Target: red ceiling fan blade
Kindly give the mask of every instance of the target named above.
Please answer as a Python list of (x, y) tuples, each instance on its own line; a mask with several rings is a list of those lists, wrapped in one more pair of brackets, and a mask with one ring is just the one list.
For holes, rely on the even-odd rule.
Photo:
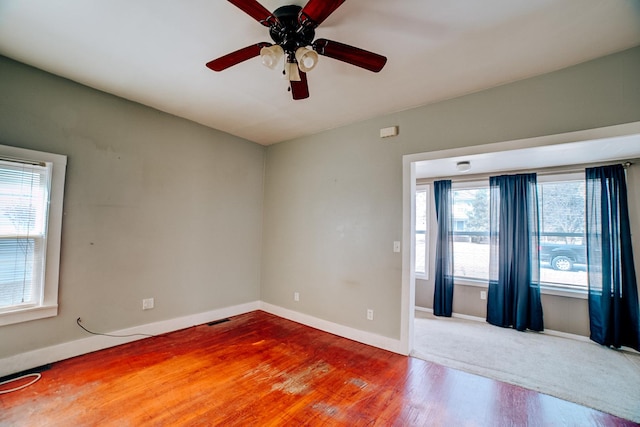
[(309, 97), (309, 93), (307, 79), (305, 72), (299, 71), (301, 81), (290, 81), (290, 85), (292, 93), (293, 99), (296, 100), (305, 99)]
[(269, 27), (278, 24), (278, 20), (275, 16), (259, 3), (255, 0), (227, 0), (230, 2), (253, 18), (257, 21), (263, 25)]
[(345, 0), (309, 0), (308, 2), (301, 11), (299, 17), (299, 22), (301, 25), (310, 26), (314, 28), (318, 26), (340, 6), (344, 3)]
[(341, 43), (325, 39), (318, 39), (313, 44), (314, 50), (319, 54), (338, 60), (375, 72), (379, 72), (386, 64), (387, 58), (383, 56), (358, 48)]
[(270, 43), (261, 42), (238, 50), (218, 58), (211, 61), (206, 64), (207, 67), (214, 71), (221, 71), (254, 57), (259, 56), (260, 50), (264, 47), (272, 46)]

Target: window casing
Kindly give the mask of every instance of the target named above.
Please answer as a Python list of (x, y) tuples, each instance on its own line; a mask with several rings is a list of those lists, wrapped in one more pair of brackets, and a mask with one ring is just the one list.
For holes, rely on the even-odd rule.
[(66, 156), (5, 146), (0, 146), (0, 326), (57, 315), (59, 263), (63, 192), (66, 166)]

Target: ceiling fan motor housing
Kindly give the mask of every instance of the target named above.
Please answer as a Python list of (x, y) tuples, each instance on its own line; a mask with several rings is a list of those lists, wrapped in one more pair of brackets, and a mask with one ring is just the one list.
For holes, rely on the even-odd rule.
[(299, 16), (302, 8), (296, 5), (287, 5), (276, 9), (273, 14), (281, 25), (272, 25), (270, 28), (270, 35), (274, 42), (282, 47), (285, 52), (290, 56), (295, 55), (295, 51), (300, 47), (305, 47), (311, 45), (315, 36), (315, 31), (313, 27), (309, 25), (300, 24)]

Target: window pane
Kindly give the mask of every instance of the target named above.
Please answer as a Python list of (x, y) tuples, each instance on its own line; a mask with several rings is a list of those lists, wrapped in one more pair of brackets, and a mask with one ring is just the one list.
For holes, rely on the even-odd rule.
[(45, 263), (46, 239), (46, 225), (47, 221), (49, 170), (46, 166), (0, 161), (0, 310), (9, 310), (18, 306), (41, 304)]
[(426, 250), (427, 210), (427, 193), (426, 189), (421, 189), (416, 191), (416, 196), (415, 229), (416, 233), (415, 238), (415, 272), (421, 274), (426, 274)]
[(463, 278), (488, 280), (489, 276), (489, 188), (476, 188), (472, 189), (453, 189), (454, 251), (454, 276)]
[(22, 166), (0, 164), (0, 235), (43, 235), (45, 226), (45, 196), (44, 175), (45, 169), (37, 166)]
[(22, 304), (31, 304), (36, 302), (37, 296), (34, 287), (33, 279), (34, 243), (34, 239), (0, 239), (0, 308), (5, 307)]
[(585, 226), (585, 185), (584, 180), (544, 182), (538, 184), (538, 194), (540, 210), (540, 244), (541, 278), (542, 282), (559, 284), (586, 289), (587, 284), (586, 259), (586, 248), (584, 240)]

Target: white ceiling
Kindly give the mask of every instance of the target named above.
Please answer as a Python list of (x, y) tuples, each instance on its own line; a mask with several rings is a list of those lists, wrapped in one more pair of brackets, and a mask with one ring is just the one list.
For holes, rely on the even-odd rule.
[[(316, 37), (338, 41), (388, 56), (387, 66), (377, 74), (324, 57), (308, 75), (310, 99), (293, 101), (279, 72), (262, 66), (258, 57), (216, 74), (205, 67), (205, 62), (259, 41), (271, 42), (267, 29), (225, 0), (0, 0), (0, 54), (95, 88), (266, 145), (341, 126), (345, 124), (422, 105), (556, 70), (640, 44), (640, 0), (348, 0), (316, 30)], [(261, 0), (262, 4), (271, 11), (285, 4), (305, 5), (305, 0)]]

